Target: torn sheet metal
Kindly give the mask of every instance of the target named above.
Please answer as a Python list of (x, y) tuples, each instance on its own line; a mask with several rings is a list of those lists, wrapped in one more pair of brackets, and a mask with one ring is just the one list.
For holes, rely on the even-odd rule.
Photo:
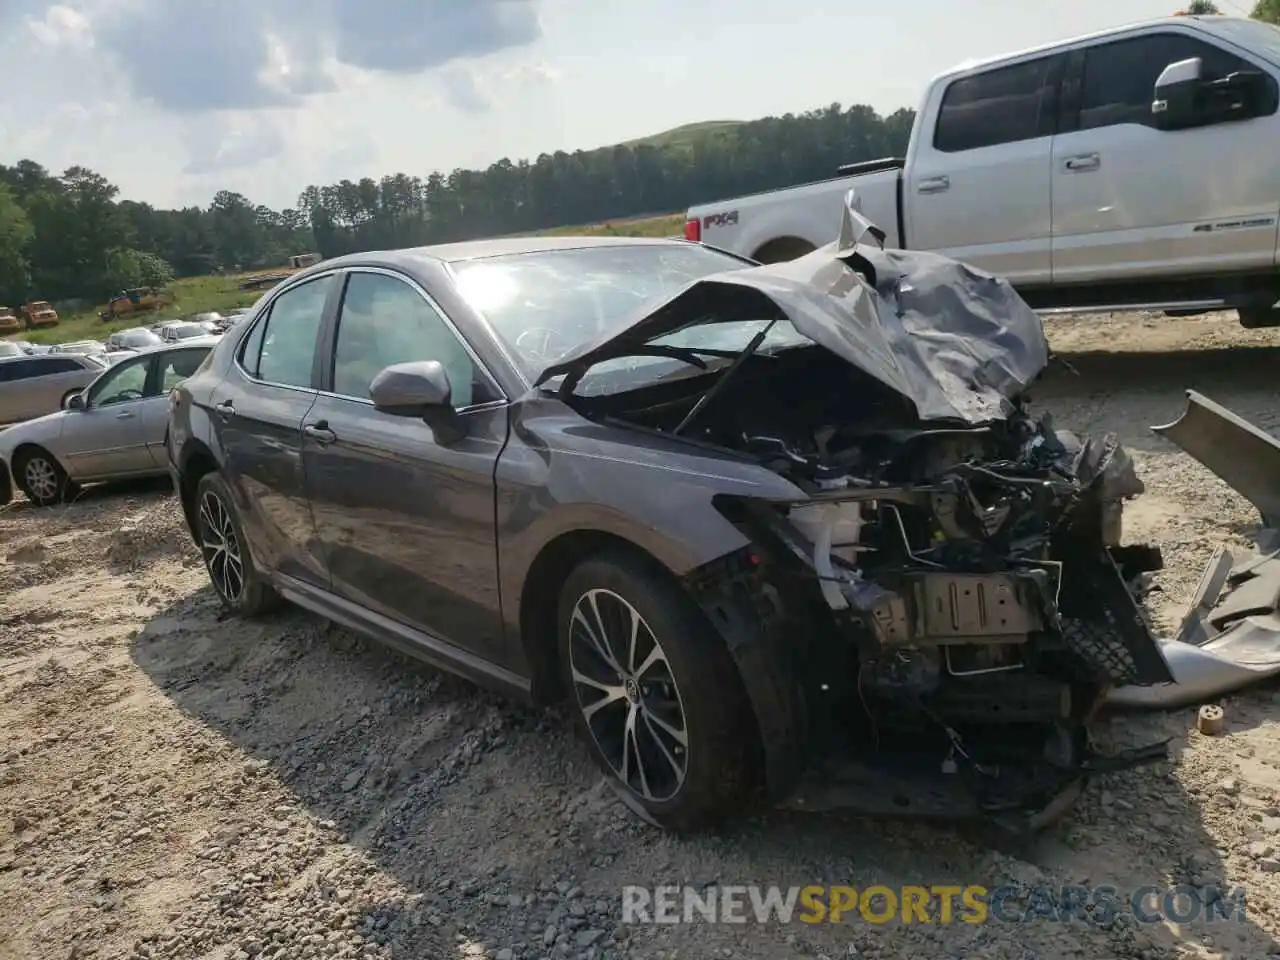
[(1007, 281), (934, 253), (883, 249), (863, 242), (869, 235), (879, 242), (884, 235), (856, 211), (856, 197), (846, 200), (839, 240), (796, 260), (723, 273), (692, 282), (658, 307), (649, 306), (623, 328), (586, 344), (543, 372), (536, 385), (629, 352), (702, 319), (728, 297), (764, 318), (780, 309), (799, 334), (837, 355), (906, 398), (922, 420), (983, 424), (1005, 419), (1013, 410), (1012, 400), (1047, 366), (1049, 351), (1041, 320)]
[(1203, 702), (1280, 674), (1280, 533), (1274, 526), (1280, 523), (1280, 441), (1223, 407), (1193, 391), (1187, 391), (1188, 407), (1175, 422), (1152, 429), (1174, 442), (1252, 502), (1266, 525), (1257, 537), (1263, 553), (1240, 561), (1221, 548), (1210, 559), (1187, 614), (1174, 637), (1160, 641), (1175, 683), (1142, 687), (1125, 685), (1109, 692), (1108, 703), (1120, 707), (1171, 708)]
[(1197, 392), (1188, 390), (1186, 394), (1187, 406), (1183, 414), (1171, 423), (1150, 428), (1155, 432), (1176, 444), (1252, 503), (1260, 512), (1264, 527), (1273, 528), (1280, 527), (1280, 441), (1238, 415)]

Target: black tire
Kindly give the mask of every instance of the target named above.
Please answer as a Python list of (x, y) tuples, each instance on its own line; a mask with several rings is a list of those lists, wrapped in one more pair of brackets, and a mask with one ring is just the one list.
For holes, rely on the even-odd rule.
[(242, 616), (253, 617), (270, 612), (280, 605), (280, 597), (253, 564), (230, 490), (220, 474), (215, 471), (205, 474), (199, 481), (195, 496), (194, 512), (197, 540), (211, 584), (223, 605)]
[(1270, 328), (1280, 326), (1280, 310), (1269, 307), (1244, 307), (1237, 310), (1239, 322), (1244, 329), (1255, 329)]
[[(569, 575), (562, 589), (558, 609), (559, 664), (576, 725), (596, 761), (627, 805), (648, 821), (671, 830), (690, 830), (708, 826), (744, 810), (754, 800), (759, 782), (760, 746), (755, 721), (739, 673), (726, 646), (694, 602), (666, 572), (625, 551), (611, 551), (586, 559)], [(657, 648), (662, 658), (643, 672), (627, 671), (625, 641), (611, 666), (593, 649), (590, 638), (575, 621), (575, 610), (615, 626), (630, 624), (628, 607), (641, 618), (634, 659), (643, 662)], [(645, 753), (649, 759), (645, 781), (621, 774), (635, 762), (623, 763), (620, 745), (628, 721), (636, 732), (630, 756)], [(613, 693), (588, 721), (587, 708), (597, 706), (590, 693), (599, 688), (574, 681), (583, 674), (612, 686)], [(676, 714), (682, 719), (686, 747), (682, 752), (669, 730), (680, 729)]]
[(53, 455), (40, 447), (30, 447), (22, 450), (14, 457), (12, 467), (14, 481), (32, 503), (42, 507), (52, 506), (73, 499), (79, 492), (81, 487), (69, 478), (65, 470)]

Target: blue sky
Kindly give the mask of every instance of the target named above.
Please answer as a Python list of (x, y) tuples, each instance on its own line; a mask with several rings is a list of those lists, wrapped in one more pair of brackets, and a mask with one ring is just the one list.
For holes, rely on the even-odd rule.
[[(835, 103), (868, 103), (882, 112), (915, 105), (930, 77), (954, 63), (1172, 12), (1178, 0), (975, 0), (962, 4), (917, 0), (873, 4), (830, 0), (252, 0), (0, 0), (0, 58), (12, 68), (0, 94), (0, 163), (28, 156), (57, 171), (75, 163), (95, 168), (120, 186), (124, 196), (166, 206), (207, 203), (216, 189), (231, 188), (275, 207), (291, 205), (305, 185), (402, 171), (417, 174), (614, 143), (702, 119), (747, 119)], [(1248, 0), (1218, 0), (1225, 13), (1247, 14)]]

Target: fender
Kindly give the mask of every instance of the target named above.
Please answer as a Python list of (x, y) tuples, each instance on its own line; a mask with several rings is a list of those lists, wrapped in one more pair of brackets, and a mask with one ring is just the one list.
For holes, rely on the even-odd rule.
[(776, 803), (793, 792), (807, 764), (808, 710), (791, 652), (793, 645), (786, 643), (788, 620), (779, 605), (764, 594), (751, 573), (750, 547), (703, 566), (685, 578), (685, 583), (729, 649), (738, 668), (757, 723), (762, 748), (767, 799)]

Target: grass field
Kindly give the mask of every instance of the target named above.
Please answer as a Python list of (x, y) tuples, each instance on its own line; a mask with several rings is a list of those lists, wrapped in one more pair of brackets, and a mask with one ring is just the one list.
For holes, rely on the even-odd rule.
[[(136, 326), (146, 326), (199, 312), (212, 311), (224, 312), (236, 307), (251, 306), (266, 290), (242, 291), (238, 286), (245, 276), (264, 272), (260, 270), (241, 274), (201, 277), (177, 280), (170, 288), (175, 294), (175, 303), (156, 312), (129, 315), (107, 322), (99, 321), (97, 313), (106, 305), (98, 305), (91, 311), (63, 315), (58, 327), (17, 334), (7, 338), (47, 344), (86, 339), (102, 340), (112, 332)], [(603, 235), (657, 237), (681, 235), (683, 227), (683, 212), (659, 217), (617, 220), (586, 226), (572, 226), (540, 231), (537, 235), (561, 236), (584, 235)]]

